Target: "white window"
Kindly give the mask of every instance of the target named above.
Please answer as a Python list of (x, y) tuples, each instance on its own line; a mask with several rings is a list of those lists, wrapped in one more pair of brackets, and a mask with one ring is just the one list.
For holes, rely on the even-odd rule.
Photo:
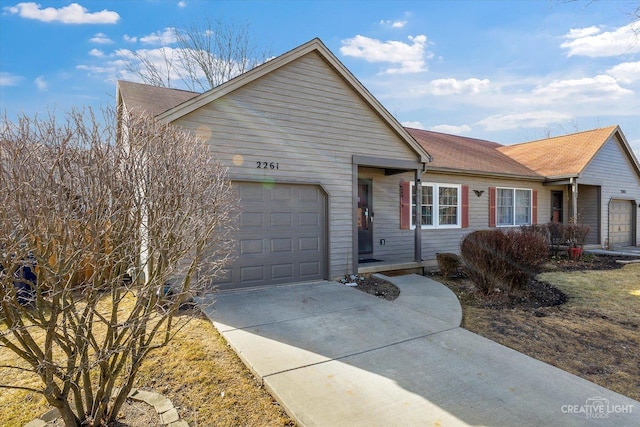
[(528, 189), (502, 188), (496, 188), (496, 222), (497, 226), (529, 225), (532, 223), (532, 190)]
[[(421, 219), (422, 228), (461, 228), (461, 186), (453, 184), (422, 183), (421, 202), (419, 208)], [(416, 196), (415, 185), (412, 181), (411, 185), (412, 201), (411, 229), (415, 227), (415, 216)]]

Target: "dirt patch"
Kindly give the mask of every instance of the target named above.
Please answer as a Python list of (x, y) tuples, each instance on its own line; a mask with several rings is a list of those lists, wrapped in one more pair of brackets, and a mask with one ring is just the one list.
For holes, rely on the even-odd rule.
[(378, 297), (390, 301), (397, 299), (400, 294), (399, 288), (393, 284), (387, 281), (368, 274), (366, 275), (354, 276), (350, 276), (340, 280), (340, 283), (346, 284), (347, 283), (356, 283), (355, 289)]
[(637, 356), (640, 352), (640, 291), (640, 264), (623, 265), (615, 261), (624, 257), (593, 256), (589, 255), (578, 261), (560, 258), (552, 259), (545, 267), (546, 272), (530, 283), (523, 293), (513, 296), (495, 295), (484, 297), (476, 293), (473, 284), (464, 277), (446, 278), (434, 274), (433, 279), (442, 282), (456, 293), (463, 308), (463, 327), (473, 332), (636, 400), (640, 399), (640, 366), (637, 362)]
[(594, 255), (586, 254), (578, 260), (572, 260), (565, 257), (555, 257), (550, 260), (546, 267), (546, 270), (551, 270), (558, 269), (562, 271), (598, 270), (621, 269), (625, 264), (617, 262), (618, 260), (625, 261), (638, 260), (638, 257)]
[[(127, 399), (123, 405), (119, 413), (115, 424), (110, 424), (109, 427), (151, 426), (160, 425), (160, 418), (156, 410), (152, 406), (145, 403)], [(64, 427), (65, 425), (61, 417), (47, 423), (47, 427)]]

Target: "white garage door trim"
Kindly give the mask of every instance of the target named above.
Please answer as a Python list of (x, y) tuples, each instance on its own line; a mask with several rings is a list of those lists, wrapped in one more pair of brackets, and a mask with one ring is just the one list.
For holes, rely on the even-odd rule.
[(282, 284), (325, 279), (327, 275), (328, 264), (327, 213), (327, 195), (320, 186), (311, 184), (244, 182), (234, 181), (240, 199), (241, 210), (237, 234), (236, 257), (224, 280), (217, 283), (219, 289), (232, 289)]

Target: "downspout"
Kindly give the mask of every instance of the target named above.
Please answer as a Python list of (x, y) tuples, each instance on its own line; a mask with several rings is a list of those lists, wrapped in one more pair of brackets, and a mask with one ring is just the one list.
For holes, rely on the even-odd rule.
[(421, 228), (421, 214), (420, 210), (422, 197), (421, 196), (422, 190), (421, 181), (422, 169), (415, 169), (415, 176), (416, 201), (413, 214), (415, 219), (414, 242), (414, 262), (422, 262), (421, 249), (422, 245)]
[(577, 178), (571, 176), (570, 181), (572, 196), (572, 216), (569, 222), (578, 223), (578, 205), (577, 207), (578, 199), (578, 187)]

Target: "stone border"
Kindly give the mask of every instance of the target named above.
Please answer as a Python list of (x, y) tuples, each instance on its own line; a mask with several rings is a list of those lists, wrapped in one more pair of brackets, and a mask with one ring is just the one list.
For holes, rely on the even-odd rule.
[[(171, 400), (158, 393), (135, 389), (133, 389), (128, 396), (132, 400), (145, 403), (153, 407), (159, 415), (161, 425), (171, 427), (190, 427), (187, 422), (179, 419), (179, 415)], [(59, 411), (55, 408), (50, 410), (36, 419), (24, 425), (24, 427), (46, 427), (47, 423), (52, 421), (60, 416)]]

